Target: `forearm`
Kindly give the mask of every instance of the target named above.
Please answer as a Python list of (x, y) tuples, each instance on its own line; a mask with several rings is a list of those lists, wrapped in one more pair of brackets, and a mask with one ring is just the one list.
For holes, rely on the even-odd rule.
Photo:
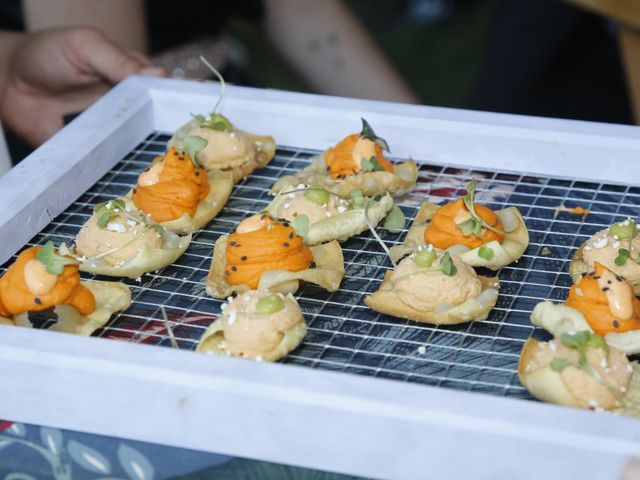
[(144, 5), (144, 0), (23, 0), (23, 6), (27, 28), (32, 31), (58, 27), (89, 26), (97, 28), (113, 41), (123, 47), (143, 53), (147, 51), (147, 36)]
[(17, 45), (24, 36), (24, 34), (18, 32), (0, 31), (0, 100), (2, 99), (6, 87), (6, 83), (9, 75), (9, 62)]
[(418, 103), (417, 97), (381, 51), (356, 17), (340, 0), (266, 0), (267, 13), (265, 23), (270, 37), (280, 52), (309, 83), (314, 88), (323, 93), (355, 97)]

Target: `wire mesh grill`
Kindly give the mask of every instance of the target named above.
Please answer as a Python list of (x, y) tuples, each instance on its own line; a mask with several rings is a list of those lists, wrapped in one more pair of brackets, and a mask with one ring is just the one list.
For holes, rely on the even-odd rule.
[[(516, 370), (520, 349), (533, 330), (529, 318), (533, 305), (543, 300), (564, 301), (571, 282), (566, 270), (576, 248), (591, 235), (614, 222), (639, 215), (640, 188), (610, 184), (436, 165), (421, 164), (418, 187), (398, 201), (407, 218), (404, 232), (396, 233), (380, 230), (381, 237), (390, 245), (401, 243), (421, 202), (427, 200), (438, 203), (463, 194), (466, 183), (474, 176), (478, 181), (477, 200), (495, 209), (516, 205), (524, 216), (530, 235), (530, 245), (519, 262), (500, 271), (500, 294), (496, 307), (486, 320), (455, 326), (429, 326), (376, 313), (363, 304), (364, 297), (378, 288), (390, 263), (381, 247), (368, 232), (352, 238), (342, 245), (346, 265), (346, 275), (339, 291), (330, 293), (310, 284), (302, 288), (297, 296), (309, 328), (308, 334), (301, 346), (282, 361), (286, 363), (514, 397), (531, 398), (518, 381)], [(227, 233), (242, 219), (264, 208), (272, 198), (268, 191), (276, 178), (303, 168), (315, 152), (282, 146), (269, 166), (256, 172), (236, 186), (225, 208), (205, 229), (197, 233), (185, 254), (174, 264), (160, 271), (146, 275), (139, 281), (124, 280), (132, 290), (132, 306), (94, 334), (101, 337), (171, 347), (164, 317), (165, 312), (179, 348), (193, 350), (205, 329), (217, 317), (222, 302), (206, 296), (204, 285), (214, 244), (219, 235)], [(168, 135), (153, 133), (31, 241), (29, 245), (41, 245), (48, 241), (72, 243), (78, 231), (90, 216), (94, 205), (125, 194), (154, 157), (163, 153)], [(561, 204), (571, 207), (579, 205), (592, 211), (586, 218), (554, 210)], [(47, 328), (53, 320), (36, 325)]]

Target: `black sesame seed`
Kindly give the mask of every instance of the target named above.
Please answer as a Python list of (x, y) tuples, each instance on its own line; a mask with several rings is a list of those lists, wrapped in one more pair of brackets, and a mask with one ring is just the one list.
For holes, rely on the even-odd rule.
[(182, 161), (186, 159), (185, 158), (184, 156), (179, 156), (178, 159)]
[(611, 284), (613, 283), (609, 280), (608, 279), (607, 284)]
[(602, 277), (598, 276), (593, 276), (592, 278), (596, 280), (598, 280)]
[(235, 243), (234, 246), (237, 247), (241, 247), (241, 244), (237, 243)]
[(232, 266), (231, 269), (231, 270), (235, 272), (236, 270), (237, 272), (237, 268), (236, 266)]
[(586, 272), (582, 272), (581, 275), (581, 277), (584, 277), (588, 274)]
[(41, 299), (37, 297), (34, 300), (34, 301), (37, 305), (41, 305), (42, 303)]
[(610, 290), (610, 289), (609, 287), (605, 287), (601, 289), (603, 290), (601, 291), (605, 292)]
[(241, 259), (242, 261), (246, 261), (247, 260), (247, 256), (242, 256)]
[(312, 261), (310, 264), (310, 268), (314, 268), (316, 267), (316, 263)]
[(289, 222), (284, 222), (283, 225), (288, 228), (290, 226)]
[(620, 282), (625, 280), (623, 276), (620, 275), (616, 275), (615, 277), (617, 281), (621, 281)]
[(233, 246), (237, 243), (235, 241), (231, 241), (230, 244), (232, 246)]
[(200, 175), (200, 171), (196, 170), (195, 173), (196, 176), (199, 176)]
[(133, 190), (134, 195), (136, 193), (137, 191), (137, 190), (135, 187)]
[(286, 247), (289, 247), (289, 243), (288, 242), (284, 242), (284, 244), (282, 244)]
[(289, 238), (292, 239), (294, 238), (294, 232), (292, 232), (289, 234)]
[(225, 275), (230, 275), (230, 272), (225, 270), (224, 274), (225, 272)]
[(614, 328), (618, 328), (619, 327), (619, 323), (618, 320), (614, 320), (613, 324)]

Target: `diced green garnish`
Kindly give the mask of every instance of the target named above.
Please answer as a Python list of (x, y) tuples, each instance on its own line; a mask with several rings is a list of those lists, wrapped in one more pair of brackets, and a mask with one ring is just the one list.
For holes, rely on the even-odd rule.
[(363, 195), (363, 194), (362, 190), (357, 189), (350, 191), (350, 199), (349, 201), (353, 209), (354, 208), (360, 208), (364, 207), (366, 200)]
[(296, 234), (304, 238), (308, 234), (310, 226), (310, 222), (309, 217), (303, 214), (298, 214), (294, 219), (291, 225)]
[(630, 240), (634, 238), (637, 233), (636, 224), (630, 219), (620, 222), (616, 223), (610, 226), (609, 231), (609, 236), (616, 237), (620, 240)]
[(430, 250), (426, 248), (420, 250), (415, 253), (415, 261), (418, 266), (422, 268), (427, 268), (431, 267), (437, 256), (435, 251), (432, 249)]
[(567, 367), (571, 364), (570, 362), (565, 359), (555, 359), (551, 362), (550, 367), (551, 369), (556, 372), (561, 372)]
[(388, 213), (385, 218), (383, 222), (383, 228), (389, 230), (398, 232), (403, 230), (406, 222), (405, 216), (401, 209), (395, 204)]
[(322, 186), (318, 185), (311, 185), (304, 193), (304, 197), (310, 201), (319, 205), (325, 205), (329, 202), (330, 194)]
[(257, 302), (256, 307), (256, 314), (261, 315), (266, 315), (276, 313), (284, 308), (284, 303), (280, 296), (275, 294), (273, 294), (262, 298)]
[(494, 251), (489, 247), (485, 245), (481, 246), (478, 251), (478, 256), (483, 259), (489, 261), (494, 257)]

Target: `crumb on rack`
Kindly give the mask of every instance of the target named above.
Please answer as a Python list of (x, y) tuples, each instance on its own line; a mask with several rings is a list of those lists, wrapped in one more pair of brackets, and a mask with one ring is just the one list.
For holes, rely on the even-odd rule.
[(564, 212), (575, 215), (581, 215), (584, 220), (591, 211), (580, 206), (574, 207), (567, 207), (563, 204), (561, 204), (554, 208), (555, 213), (554, 216), (555, 219), (559, 213)]
[(551, 254), (552, 253), (551, 249), (545, 246), (541, 250), (541, 255), (543, 256), (547, 256)]

